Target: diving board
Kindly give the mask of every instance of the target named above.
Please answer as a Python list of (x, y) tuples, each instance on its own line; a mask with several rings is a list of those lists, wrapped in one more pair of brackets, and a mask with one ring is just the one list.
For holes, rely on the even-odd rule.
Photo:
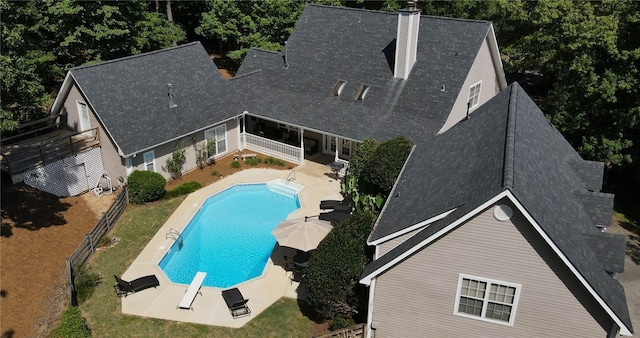
[(183, 309), (192, 309), (191, 306), (197, 294), (199, 293), (202, 295), (200, 289), (205, 278), (207, 274), (206, 272), (197, 272), (191, 283), (189, 287), (186, 291), (178, 307), (178, 308)]

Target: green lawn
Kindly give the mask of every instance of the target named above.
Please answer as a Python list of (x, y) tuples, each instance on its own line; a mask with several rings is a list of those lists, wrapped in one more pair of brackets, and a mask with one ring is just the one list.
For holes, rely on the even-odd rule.
[(108, 237), (117, 237), (121, 239), (117, 245), (105, 251), (96, 252), (87, 265), (90, 270), (101, 275), (101, 281), (90, 298), (80, 306), (83, 315), (86, 319), (94, 337), (115, 337), (119, 336), (138, 337), (170, 336), (184, 337), (309, 337), (314, 322), (306, 316), (296, 300), (283, 298), (241, 328), (235, 329), (177, 322), (126, 315), (121, 314), (120, 300), (116, 295), (113, 288), (114, 281), (112, 275), (121, 275), (128, 267), (182, 201), (185, 197), (182, 197), (141, 206), (129, 205)]

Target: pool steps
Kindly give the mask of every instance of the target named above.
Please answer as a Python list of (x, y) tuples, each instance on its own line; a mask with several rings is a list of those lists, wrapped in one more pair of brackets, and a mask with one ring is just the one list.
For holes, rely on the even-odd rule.
[(288, 197), (292, 197), (298, 193), (303, 187), (303, 186), (297, 183), (293, 182), (289, 180), (281, 179), (277, 179), (267, 182), (267, 185), (270, 190), (278, 194)]

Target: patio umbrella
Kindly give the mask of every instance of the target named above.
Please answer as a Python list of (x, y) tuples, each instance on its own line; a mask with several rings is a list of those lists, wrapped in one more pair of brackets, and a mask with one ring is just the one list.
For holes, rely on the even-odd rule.
[(315, 249), (323, 238), (331, 231), (332, 227), (330, 223), (322, 220), (304, 218), (306, 219), (295, 219), (283, 221), (275, 228), (271, 232), (277, 240), (280, 246), (284, 246), (289, 247), (303, 251), (309, 251)]

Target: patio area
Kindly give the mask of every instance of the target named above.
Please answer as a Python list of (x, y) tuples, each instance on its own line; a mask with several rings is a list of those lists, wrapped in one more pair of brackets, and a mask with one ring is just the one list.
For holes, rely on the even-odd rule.
[[(305, 299), (304, 288), (289, 278), (291, 273), (284, 270), (284, 255), (293, 256), (296, 250), (277, 245), (266, 265), (263, 275), (234, 286), (240, 290), (245, 299), (249, 299), (248, 305), (251, 310), (251, 315), (234, 319), (223, 300), (221, 293), (223, 289), (203, 286), (201, 290), (202, 295), (197, 295), (192, 304), (192, 309), (179, 309), (178, 305), (189, 285), (171, 283), (158, 264), (164, 254), (173, 243), (173, 239), (167, 239), (165, 235), (173, 228), (181, 232), (207, 197), (238, 183), (254, 183), (286, 178), (290, 171), (264, 169), (248, 169), (230, 176), (190, 194), (169, 218), (121, 277), (127, 281), (146, 275), (156, 275), (160, 283), (159, 287), (146, 290), (121, 299), (122, 313), (176, 321), (237, 328), (241, 327), (265, 310), (282, 297)], [(300, 218), (320, 214), (319, 204), (321, 200), (334, 199), (341, 199), (339, 182), (335, 180), (329, 166), (310, 161), (306, 161), (295, 169), (295, 182), (305, 187), (298, 193), (301, 208), (289, 215), (288, 219)]]

